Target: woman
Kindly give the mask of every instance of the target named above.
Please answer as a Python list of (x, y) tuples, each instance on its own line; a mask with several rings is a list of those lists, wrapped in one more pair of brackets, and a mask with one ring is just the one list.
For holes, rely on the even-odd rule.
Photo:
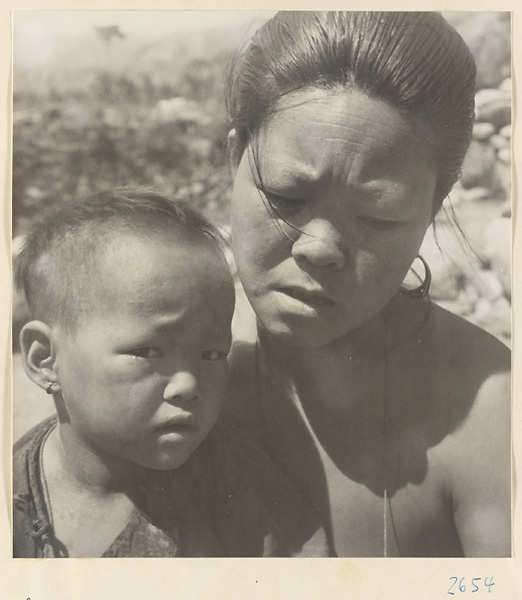
[(475, 66), (465, 43), (440, 15), (431, 13), (285, 13), (280, 13), (262, 28), (230, 68), (227, 101), (233, 128), (228, 139), (235, 178), (232, 205), (232, 242), (240, 279), (258, 320), (257, 344), (237, 344), (232, 359), (234, 399), (229, 416), (258, 433), (271, 454), (321, 514), (334, 556), (510, 556), (510, 361), (508, 349), (489, 335), (429, 302), (429, 266), (421, 287), (408, 291), (401, 286), (410, 268), (418, 270), (416, 257), (426, 231), (456, 181), (470, 138), (473, 119)]

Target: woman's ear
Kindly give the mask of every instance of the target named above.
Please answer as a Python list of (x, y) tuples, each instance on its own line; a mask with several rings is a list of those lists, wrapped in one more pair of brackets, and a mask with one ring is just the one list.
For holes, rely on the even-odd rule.
[(240, 137), (236, 129), (231, 129), (228, 135), (228, 143), (227, 141), (229, 161), (233, 176), (234, 176), (239, 166), (242, 156), (244, 148), (241, 142)]
[(20, 335), (20, 344), (24, 370), (33, 382), (46, 391), (58, 391), (59, 388), (58, 377), (54, 368), (54, 355), (51, 338), (51, 331), (50, 327), (41, 321), (34, 320), (27, 323), (22, 329)]

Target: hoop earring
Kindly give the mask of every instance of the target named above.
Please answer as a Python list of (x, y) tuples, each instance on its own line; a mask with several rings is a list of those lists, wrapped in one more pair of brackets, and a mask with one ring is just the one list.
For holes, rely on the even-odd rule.
[(416, 258), (420, 259), (424, 267), (425, 271), (425, 276), (423, 281), (421, 285), (416, 288), (410, 290), (400, 287), (400, 293), (413, 299), (423, 299), (428, 296), (431, 284), (432, 278), (431, 272), (429, 266), (425, 260), (420, 254)]

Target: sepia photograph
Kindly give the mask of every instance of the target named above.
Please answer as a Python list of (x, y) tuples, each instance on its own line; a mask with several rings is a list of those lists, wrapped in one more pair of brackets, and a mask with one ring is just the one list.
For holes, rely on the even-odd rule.
[(24, 0), (14, 7), (4, 0), (3, 77), (7, 112), (0, 124), (4, 137), (4, 293), (5, 348), (1, 589), (8, 600), (90, 600), (223, 597), (375, 600), (383, 598), (514, 597), (521, 588), (518, 475), (521, 414), (517, 349), (518, 237), (516, 223), (516, 170), (520, 132), (516, 117), (517, 32), (521, 18), (511, 4), (434, 4), (293, 3), (234, 6), (202, 0), (196, 5), (156, 0), (146, 7), (133, 0), (126, 5)]
[(248, 12), (16, 11), (13, 16), (13, 144), (12, 148), (13, 346), (13, 558), (180, 557), (511, 557), (511, 25), (509, 12)]

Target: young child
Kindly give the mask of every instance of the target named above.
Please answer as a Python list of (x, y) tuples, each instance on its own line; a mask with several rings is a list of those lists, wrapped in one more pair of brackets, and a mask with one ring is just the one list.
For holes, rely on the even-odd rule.
[(49, 216), (29, 234), (16, 262), (16, 279), (26, 296), (33, 317), (20, 334), (25, 371), (34, 382), (53, 396), (58, 417), (46, 420), (17, 442), (14, 452), (14, 557), (212, 556), (286, 556), (327, 555), (326, 542), (316, 516), (254, 443), (216, 423), (227, 386), (227, 355), (230, 350), (234, 289), (216, 230), (205, 219), (182, 204), (147, 190), (123, 190), (101, 193)]

